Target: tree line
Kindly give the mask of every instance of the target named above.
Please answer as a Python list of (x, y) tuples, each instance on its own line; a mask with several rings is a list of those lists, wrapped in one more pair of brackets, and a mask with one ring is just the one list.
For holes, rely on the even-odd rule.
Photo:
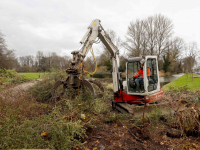
[[(190, 72), (195, 69), (199, 71), (200, 66), (198, 62), (200, 58), (200, 51), (196, 42), (187, 43), (180, 37), (174, 36), (174, 32), (173, 30), (174, 26), (172, 21), (168, 17), (158, 14), (142, 19), (138, 19), (131, 21), (128, 27), (127, 32), (125, 36), (125, 41), (122, 41), (115, 31), (111, 30), (106, 30), (113, 42), (118, 48), (120, 51), (120, 57), (121, 65), (125, 70), (125, 57), (136, 57), (140, 55), (157, 55), (159, 62), (159, 69), (165, 72), (170, 72), (174, 73), (183, 72)], [(44, 55), (43, 51), (38, 51), (35, 56), (31, 55), (27, 56), (21, 56), (16, 58), (13, 50), (8, 50), (3, 36), (0, 31), (0, 67), (10, 69), (14, 68), (18, 71), (23, 72), (50, 71), (51, 68), (55, 68), (64, 69), (68, 68), (69, 63), (71, 60), (71, 56), (58, 56), (55, 51)], [(100, 53), (96, 59), (99, 66), (106, 66), (111, 69), (110, 59), (110, 55), (105, 46), (102, 43), (101, 49), (102, 53)], [(85, 59), (85, 63), (87, 70), (91, 71), (94, 70), (95, 66), (92, 56)]]
[(26, 56), (22, 56), (18, 58), (18, 62), (20, 66), (17, 70), (19, 72), (33, 72), (50, 71), (52, 68), (65, 69), (69, 67), (69, 63), (71, 59), (70, 58), (69, 56), (59, 56), (56, 52), (52, 52), (46, 55), (41, 51), (38, 51), (35, 56), (31, 55)]
[[(196, 41), (188, 44), (180, 37), (174, 36), (173, 26), (174, 26), (172, 21), (168, 18), (160, 14), (155, 14), (157, 15), (147, 17), (147, 18), (141, 20), (137, 19), (136, 21), (132, 21), (128, 27), (126, 37), (126, 41), (124, 44), (125, 49), (128, 51), (128, 56), (139, 56), (139, 54), (146, 55), (157, 55), (159, 62), (159, 69), (168, 72), (180, 72), (184, 71), (187, 72), (192, 70), (199, 57), (198, 53), (199, 51)], [(188, 58), (191, 63), (187, 63)], [(196, 56), (194, 55), (196, 52)]]
[(14, 52), (14, 50), (10, 50), (8, 49), (5, 41), (4, 36), (0, 30), (0, 68), (10, 69), (19, 67), (18, 64), (18, 62)]

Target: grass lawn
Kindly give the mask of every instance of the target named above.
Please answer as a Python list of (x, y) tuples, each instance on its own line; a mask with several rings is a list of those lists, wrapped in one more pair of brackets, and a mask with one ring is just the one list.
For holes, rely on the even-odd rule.
[[(188, 90), (186, 89), (193, 90), (200, 90), (200, 76), (192, 79), (192, 77), (189, 73), (188, 75), (188, 79), (186, 74), (182, 76), (166, 85), (162, 87), (163, 92), (164, 91), (175, 90), (179, 90), (183, 89)], [(199, 76), (195, 74), (194, 74), (194, 76)]]
[[(32, 72), (34, 73), (18, 73), (18, 74), (26, 76), (28, 79), (39, 79), (39, 73), (38, 73)], [(40, 73), (40, 78), (43, 78), (45, 74), (46, 73)]]

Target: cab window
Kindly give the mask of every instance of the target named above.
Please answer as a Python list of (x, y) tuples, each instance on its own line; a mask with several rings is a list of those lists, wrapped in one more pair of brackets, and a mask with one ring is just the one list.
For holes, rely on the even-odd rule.
[(150, 58), (148, 59), (147, 60), (147, 74), (148, 84), (149, 82), (148, 87), (148, 92), (149, 92), (153, 91), (157, 89), (158, 81), (158, 77), (157, 66), (156, 59), (154, 58)]
[(140, 84), (140, 88), (139, 86), (137, 90), (136, 89), (136, 83), (133, 79), (133, 76), (137, 74), (139, 69), (140, 69), (141, 65), (139, 61), (131, 63), (129, 63), (127, 65), (127, 74), (128, 80), (127, 78), (128, 85), (127, 83), (128, 87), (128, 91), (131, 92), (138, 93), (136, 92), (140, 93), (138, 92), (144, 92), (144, 84), (143, 80)]

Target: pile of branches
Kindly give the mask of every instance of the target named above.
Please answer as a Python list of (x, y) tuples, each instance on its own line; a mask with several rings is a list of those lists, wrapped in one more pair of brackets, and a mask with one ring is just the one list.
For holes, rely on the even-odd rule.
[(181, 131), (181, 134), (185, 134), (184, 133), (188, 136), (199, 136), (200, 134), (200, 111), (198, 107), (195, 107), (193, 106), (186, 109), (182, 110), (181, 110), (176, 113), (177, 118), (177, 122)]
[(170, 120), (170, 121), (164, 117), (162, 116), (160, 119), (168, 126), (172, 128), (170, 130), (166, 132), (166, 135), (173, 138), (179, 138), (185, 135), (188, 136), (200, 136), (200, 110), (198, 106), (200, 104), (196, 103), (192, 104), (193, 103), (189, 103), (189, 101), (179, 101), (178, 105), (180, 106), (175, 110), (175, 112)]

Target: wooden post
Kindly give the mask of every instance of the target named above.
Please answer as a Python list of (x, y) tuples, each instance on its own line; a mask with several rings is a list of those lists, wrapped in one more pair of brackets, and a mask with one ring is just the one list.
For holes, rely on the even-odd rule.
[(2, 85), (2, 81), (0, 76), (0, 85)]

